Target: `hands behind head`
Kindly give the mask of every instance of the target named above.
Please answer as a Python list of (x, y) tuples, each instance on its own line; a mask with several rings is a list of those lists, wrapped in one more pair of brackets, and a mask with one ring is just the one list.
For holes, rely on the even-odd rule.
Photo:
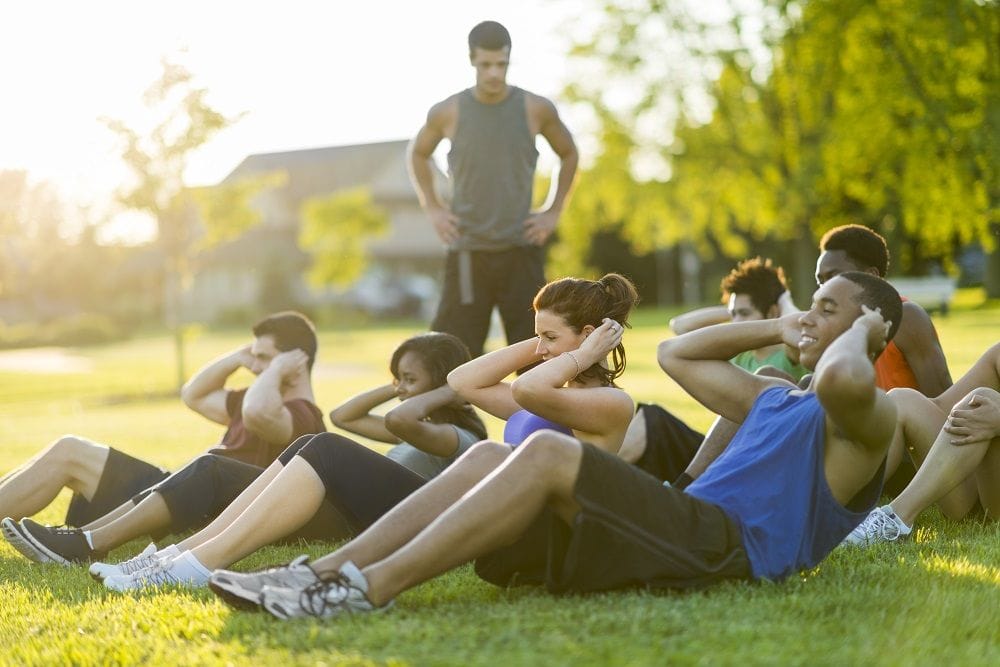
[(289, 381), (300, 375), (304, 375), (308, 374), (308, 355), (300, 349), (294, 349), (285, 352), (281, 352), (274, 357), (271, 362), (270, 367), (276, 370), (284, 381)]
[(238, 348), (231, 353), (240, 365), (248, 370), (252, 370), (254, 359), (252, 352), (252, 344), (247, 344)]
[(987, 441), (1000, 435), (1000, 394), (995, 390), (987, 388), (979, 388), (974, 390), (954, 406), (944, 426), (944, 431), (952, 436), (950, 443), (955, 446)]
[(797, 349), (801, 336), (801, 328), (800, 319), (803, 313), (799, 312), (794, 312), (780, 316), (779, 321), (781, 332), (782, 342), (791, 347)]
[[(624, 327), (616, 321), (608, 318), (604, 318), (601, 325), (588, 335), (580, 346), (579, 351), (583, 358), (580, 362), (581, 366), (586, 368), (605, 359), (608, 354), (620, 344), (624, 331)], [(583, 359), (588, 362), (585, 366)]]
[(855, 320), (852, 326), (863, 328), (866, 332), (869, 353), (874, 354), (880, 353), (887, 346), (887, 338), (890, 330), (891, 322), (884, 319), (879, 308), (872, 309), (862, 304), (862, 315)]

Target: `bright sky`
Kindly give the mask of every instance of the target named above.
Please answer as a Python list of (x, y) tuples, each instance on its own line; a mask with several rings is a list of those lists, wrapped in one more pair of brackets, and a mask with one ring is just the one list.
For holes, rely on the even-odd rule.
[[(0, 24), (0, 169), (26, 169), (33, 177), (54, 182), (66, 199), (102, 210), (124, 174), (113, 137), (98, 118), (113, 117), (134, 124), (142, 119), (141, 93), (159, 74), (161, 56), (186, 51), (179, 58), (210, 92), (209, 102), (225, 114), (248, 113), (237, 125), (218, 135), (192, 159), (186, 178), (191, 186), (220, 181), (247, 154), (411, 137), (433, 103), (475, 82), (467, 57), (467, 31), (480, 20), (497, 19), (511, 31), (513, 43), (509, 82), (554, 98), (566, 80), (567, 27), (581, 3), (570, 0), (507, 0), (502, 3), (479, 0), (358, 0), (353, 2), (288, 0), (282, 2), (161, 0), (142, 1), (92, 0), (85, 2), (34, 0), (6, 4)], [(575, 129), (572, 114), (563, 113), (571, 129)]]

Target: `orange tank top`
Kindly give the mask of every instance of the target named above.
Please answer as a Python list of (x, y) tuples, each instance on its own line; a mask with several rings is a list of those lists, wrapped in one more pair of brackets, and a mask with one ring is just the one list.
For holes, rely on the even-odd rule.
[(885, 391), (898, 387), (906, 387), (918, 389), (917, 379), (902, 353), (896, 345), (894, 341), (890, 341), (876, 361), (874, 367), (876, 375), (876, 385)]

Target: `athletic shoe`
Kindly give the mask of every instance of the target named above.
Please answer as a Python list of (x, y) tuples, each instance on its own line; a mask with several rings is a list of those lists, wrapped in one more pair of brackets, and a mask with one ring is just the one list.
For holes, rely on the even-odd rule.
[(308, 555), (301, 555), (286, 565), (274, 567), (254, 572), (245, 573), (220, 569), (213, 572), (208, 583), (211, 590), (233, 607), (245, 609), (257, 609), (261, 602), (261, 591), (266, 586), (274, 588), (287, 588), (299, 590), (321, 581), (320, 578), (308, 563)]
[(32, 542), (23, 534), (20, 525), (13, 519), (8, 517), (0, 521), (0, 531), (11, 546), (26, 558), (32, 561), (40, 563), (54, 562), (44, 554), (37, 550)]
[(872, 510), (866, 519), (860, 524), (845, 538), (841, 544), (865, 548), (877, 543), (895, 541), (907, 536), (911, 533), (912, 529), (905, 524), (894, 512), (889, 504)]
[(261, 592), (261, 604), (269, 613), (283, 620), (307, 616), (319, 618), (330, 618), (345, 614), (369, 612), (387, 609), (392, 605), (392, 601), (381, 607), (376, 607), (367, 597), (368, 583), (362, 572), (349, 560), (342, 567), (334, 579), (329, 581), (320, 581), (301, 589), (264, 586)]
[(64, 565), (69, 565), (87, 562), (102, 555), (94, 551), (90, 546), (81, 529), (62, 527), (48, 527), (26, 518), (18, 522), (18, 527), (27, 545), (35, 550), (37, 557), (27, 556), (37, 562), (54, 562)]
[(151, 565), (157, 560), (174, 558), (180, 554), (179, 548), (172, 544), (159, 551), (155, 543), (150, 543), (141, 553), (127, 560), (114, 564), (98, 562), (92, 563), (89, 568), (90, 575), (97, 581), (102, 581), (108, 577), (115, 576), (130, 575)]
[(180, 585), (201, 587), (207, 584), (210, 573), (194, 556), (190, 551), (186, 551), (172, 559), (155, 559), (151, 565), (128, 575), (116, 575), (107, 577), (103, 583), (109, 589), (119, 591), (128, 591), (172, 585)]

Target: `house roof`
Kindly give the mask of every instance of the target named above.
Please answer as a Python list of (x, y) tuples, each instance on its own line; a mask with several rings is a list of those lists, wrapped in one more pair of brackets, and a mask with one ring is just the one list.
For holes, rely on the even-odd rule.
[[(369, 187), (374, 199), (417, 199), (407, 174), (405, 157), (408, 140), (396, 140), (376, 143), (334, 146), (249, 155), (222, 182), (230, 182), (243, 176), (282, 170), (288, 172), (288, 183), (282, 188), (290, 204), (295, 205), (310, 197), (361, 186)], [(444, 178), (436, 168), (436, 178)]]

